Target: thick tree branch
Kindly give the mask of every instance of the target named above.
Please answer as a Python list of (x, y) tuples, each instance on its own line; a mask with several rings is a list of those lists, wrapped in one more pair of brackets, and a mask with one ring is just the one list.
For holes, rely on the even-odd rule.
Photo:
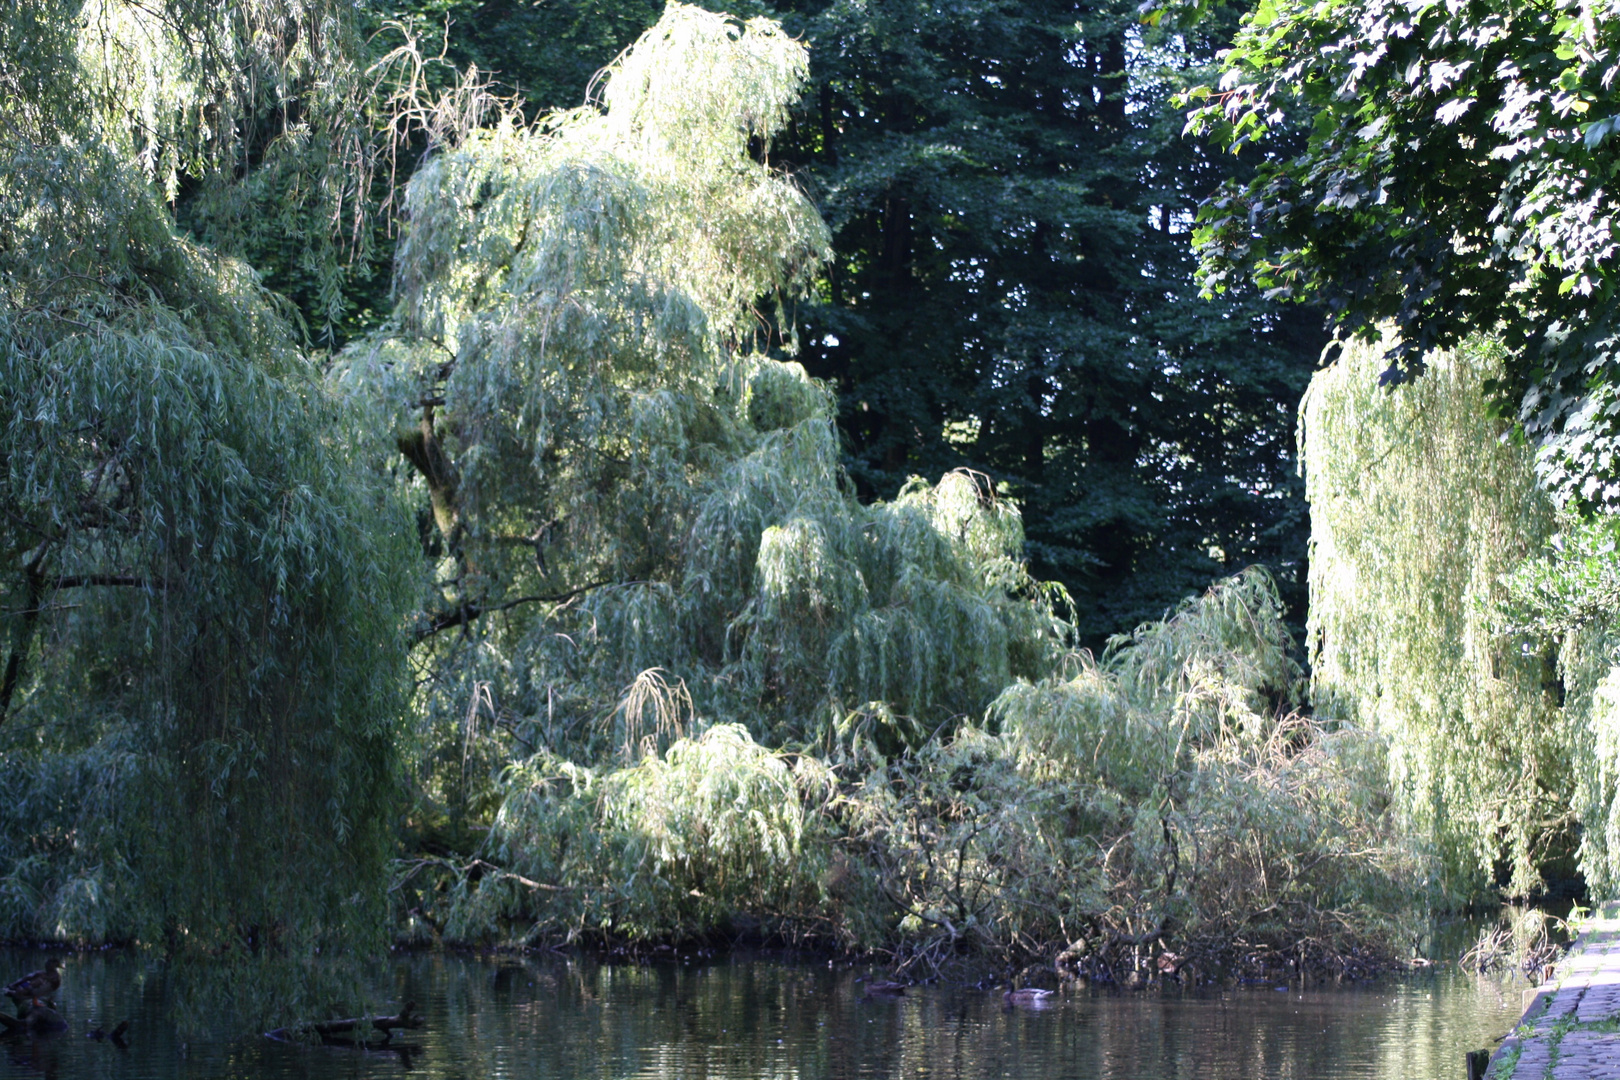
[(17, 612), (18, 621), (13, 632), (12, 644), (0, 682), (0, 722), (4, 721), (22, 678), (27, 657), (48, 593), (65, 588), (109, 586), (152, 588), (165, 589), (167, 584), (132, 575), (116, 574), (46, 575), (41, 569), (48, 547), (42, 547), (38, 556), (25, 567), (25, 605)]
[(57, 589), (102, 586), (148, 588), (162, 590), (168, 587), (166, 582), (153, 580), (133, 575), (109, 574), (84, 574), (82, 575), (60, 575), (49, 581), (50, 586)]
[(25, 568), (25, 604), (13, 634), (12, 646), (0, 683), (0, 723), (6, 718), (17, 686), (21, 680), (23, 665), (31, 645), (46, 590), (46, 579), (39, 569), (46, 549), (42, 548), (39, 555)]
[(444, 451), (435, 427), (432, 399), (422, 401), (423, 413), (417, 430), (400, 436), (397, 441), (399, 450), (423, 477), (427, 484), (436, 524), (451, 550), (458, 551), (461, 531), (459, 507), (459, 477), (456, 468)]
[(483, 615), (500, 612), (528, 603), (562, 603), (594, 590), (614, 585), (629, 586), (650, 584), (645, 581), (597, 581), (555, 594), (527, 595), (493, 605), (470, 602), (453, 609), (429, 614), (412, 632), (412, 643), (417, 644), (443, 631), (468, 624)]

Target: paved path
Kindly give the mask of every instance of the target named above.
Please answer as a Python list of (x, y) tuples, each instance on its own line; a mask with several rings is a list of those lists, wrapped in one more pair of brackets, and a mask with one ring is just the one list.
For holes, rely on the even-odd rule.
[(1492, 1057), (1489, 1080), (1613, 1080), (1620, 1077), (1620, 904), (1608, 904), (1580, 923), (1578, 941), (1557, 967), (1554, 977), (1538, 989), (1520, 1024)]

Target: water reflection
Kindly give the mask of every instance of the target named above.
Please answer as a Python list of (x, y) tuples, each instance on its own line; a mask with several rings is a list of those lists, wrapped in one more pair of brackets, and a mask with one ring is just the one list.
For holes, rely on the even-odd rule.
[[(179, 1040), (163, 1020), (162, 973), (131, 956), (105, 954), (74, 959), (58, 1000), (74, 1028), (66, 1037), (0, 1045), (0, 1077), (364, 1078), (405, 1076), (464, 1080), (614, 1078), (841, 1080), (865, 1078), (1072, 1080), (1162, 1080), (1392, 1078), (1456, 1080), (1466, 1050), (1487, 1046), (1518, 1018), (1519, 986), (1467, 977), (1452, 970), (1365, 986), (1243, 986), (1196, 994), (1090, 992), (1067, 996), (1046, 1008), (1006, 1008), (1000, 994), (922, 987), (896, 998), (862, 997), (857, 971), (825, 964), (742, 957), (702, 963), (607, 967), (587, 960), (545, 957), (482, 961), (438, 954), (396, 958), (377, 986), (381, 1007), (413, 999), (430, 1021), (424, 1030), (400, 1033), (386, 1050), (276, 1044), (262, 1039)], [(128, 1050), (85, 1039), (83, 1032), (127, 1017), (134, 1022)], [(30, 970), (42, 957), (18, 951), (4, 954), (5, 970)]]

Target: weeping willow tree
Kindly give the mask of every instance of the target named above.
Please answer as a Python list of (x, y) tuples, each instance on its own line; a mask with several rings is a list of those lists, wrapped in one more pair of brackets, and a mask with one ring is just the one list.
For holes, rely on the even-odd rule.
[(1321, 731), (1290, 713), (1301, 683), (1269, 579), (1249, 573), (1119, 644), (1099, 662), (1063, 653), (1067, 628), (1020, 563), (1020, 518), (984, 478), (963, 472), (909, 484), (892, 502), (860, 506), (841, 477), (828, 397), (791, 359), (792, 302), (826, 252), (826, 232), (808, 201), (769, 164), (770, 139), (804, 78), (804, 50), (765, 19), (742, 22), (672, 3), (659, 23), (606, 71), (595, 103), (527, 126), (512, 115), (432, 157), (411, 181), (397, 276), (400, 305), (389, 331), (346, 354), (334, 377), (388, 409), (429, 570), (415, 632), (421, 765), (415, 819), (422, 833), (394, 891), (411, 938), (493, 942), (658, 940), (747, 931), (887, 950), (938, 970), (962, 956), (1007, 963), (1067, 953), (1071, 969), (1122, 979), (1177, 941), (1215, 963), (1262, 967), (1308, 938), (1337, 958), (1370, 944), (1389, 956), (1408, 912), (1416, 862), (1391, 833), (1377, 740)]
[(1081, 662), (1072, 674), (1008, 688), (991, 710), (1008, 734), (1021, 774), (1065, 790), (1096, 824), (1100, 892), (1094, 907), (1081, 913), (1088, 956), (1138, 969), (1155, 940), (1229, 969), (1316, 964), (1341, 971), (1403, 956), (1425, 914), (1427, 861), (1409, 842), (1390, 806), (1382, 738), (1362, 728), (1324, 725), (1299, 713), (1305, 686), (1271, 578), (1257, 567), (1190, 598), (1165, 619), (1113, 639), (1098, 663)]
[(13, 4), (0, 22), (0, 358), (0, 613), (4, 667), (0, 685), (0, 918), (5, 936), (137, 941), (179, 961), (271, 957), (292, 962), (229, 982), (228, 1005), (273, 1012), (298, 1011), (318, 988), (300, 965), (319, 951), (339, 955), (384, 941), (383, 883), (393, 842), (398, 774), (395, 732), (404, 707), (400, 632), (410, 600), (408, 526), (383, 475), (362, 465), (359, 416), (301, 351), (288, 311), (248, 267), (179, 236), (160, 192), (193, 169), (230, 169), (238, 82), (254, 78), (251, 57), (289, 48), (319, 51), (338, 11), (285, 5), (129, 4)]
[(1390, 391), (1378, 386), (1381, 349), (1354, 345), (1315, 378), (1303, 405), (1301, 438), (1312, 517), (1310, 648), (1317, 715), (1347, 719), (1387, 737), (1393, 781), (1409, 827), (1441, 857), (1443, 893), (1455, 899), (1477, 895), (1507, 867), (1510, 891), (1522, 895), (1538, 885), (1537, 866), (1550, 851), (1571, 846), (1580, 726), (1562, 714), (1556, 648), (1503, 632), (1500, 608), (1509, 595), (1503, 578), (1539, 551), (1554, 527), (1553, 507), (1537, 485), (1533, 452), (1503, 435), (1505, 424), (1491, 420), (1483, 386), (1501, 367), (1496, 347), (1480, 341), (1454, 353), (1434, 356), (1425, 377)]
[[(810, 201), (769, 162), (770, 142), (806, 77), (805, 49), (766, 19), (741, 22), (675, 3), (603, 76), (594, 103), (526, 125), (513, 113), (430, 158), (410, 181), (397, 270), (398, 312), (390, 330), (349, 353), (336, 376), (396, 412), (392, 440), (408, 465), (430, 572), (416, 633), (425, 755), (424, 813), (448, 821), (491, 813), (498, 797), (486, 780), (510, 755), (545, 747), (579, 761), (638, 757), (710, 723), (738, 723), (767, 745), (837, 740), (841, 724), (897, 749), (978, 711), (1014, 676), (1042, 671), (1064, 629), (1022, 565), (1019, 518), (982, 477), (953, 473), (935, 487), (917, 480), (891, 504), (861, 507), (843, 482), (829, 396), (792, 361), (792, 304), (828, 251), (827, 233)], [(658, 710), (669, 695), (626, 693), (655, 677), (681, 704)]]
[(1562, 715), (1574, 778), (1570, 811), (1579, 824), (1578, 864), (1590, 896), (1612, 896), (1620, 886), (1620, 548), (1617, 519), (1611, 514), (1582, 515), (1565, 505), (1543, 550), (1504, 579), (1506, 595), (1498, 610), (1502, 633), (1528, 650), (1556, 656), (1563, 702)]

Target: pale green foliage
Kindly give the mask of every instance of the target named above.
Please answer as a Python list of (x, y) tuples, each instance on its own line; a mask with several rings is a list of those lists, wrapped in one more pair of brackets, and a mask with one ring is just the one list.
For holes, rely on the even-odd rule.
[(445, 932), (475, 939), (669, 938), (751, 926), (769, 933), (900, 951), (909, 964), (943, 966), (959, 956), (1047, 959), (1078, 940), (1092, 974), (1122, 977), (1166, 942), (1208, 964), (1246, 966), (1304, 949), (1314, 959), (1341, 963), (1352, 947), (1386, 957), (1400, 949), (1421, 913), (1423, 864), (1394, 832), (1380, 744), (1354, 729), (1330, 732), (1282, 710), (1300, 686), (1273, 587), (1263, 572), (1251, 571), (1220, 584), (1170, 617), (1116, 643), (1101, 667), (1083, 659), (1075, 676), (1010, 687), (990, 712), (1001, 736), (973, 723), (890, 760), (861, 747), (823, 762), (759, 747), (740, 726), (722, 725), (628, 766), (598, 773), (542, 752), (505, 770), (504, 797), (481, 859), (461, 868), (436, 859), (415, 864), (410, 899), (432, 906), (431, 882), (450, 882)]
[(1579, 865), (1590, 893), (1595, 896), (1610, 895), (1620, 884), (1620, 639), (1616, 636), (1617, 592), (1620, 564), (1616, 557), (1615, 520), (1607, 515), (1584, 519), (1565, 513), (1540, 556), (1527, 560), (1503, 581), (1506, 589), (1498, 614), (1505, 636), (1522, 648), (1557, 654), (1558, 675), (1564, 691), (1559, 730), (1565, 733), (1573, 777), (1570, 808), (1580, 824)]
[[(224, 8), (199, 0), (172, 0), (158, 5), (122, 0), (41, 0), (41, 22), (61, 21), (75, 37), (77, 62), (52, 90), (60, 97), (45, 106), (54, 113), (39, 118), (51, 126), (76, 110), (86, 132), (132, 163), (172, 201), (182, 172), (196, 178), (236, 168), (242, 154), (263, 152), (265, 143), (298, 143), (336, 123), (355, 157), (367, 141), (363, 117), (355, 114), (350, 95), (360, 84), (358, 29), (344, 5), (305, 0), (251, 0)], [(347, 184), (335, 175), (321, 180)]]
[(982, 479), (961, 472), (946, 475), (935, 488), (914, 480), (893, 502), (860, 509), (849, 501), (822, 507), (795, 506), (784, 524), (767, 528), (761, 539), (756, 571), (758, 591), (737, 623), (752, 630), (743, 654), (804, 718), (778, 734), (791, 736), (807, 730), (810, 710), (821, 704), (830, 718), (842, 717), (865, 702), (881, 702), (899, 718), (915, 719), (929, 732), (963, 712), (975, 712), (1015, 676), (1042, 670), (1061, 627), (1033, 590), (1018, 556), (1023, 538), (1016, 511), (995, 499)]
[(1280, 716), (1297, 703), (1303, 676), (1289, 653), (1289, 636), (1277, 606), (1274, 586), (1263, 571), (1251, 570), (1217, 584), (1203, 596), (1189, 599), (1169, 618), (1112, 639), (1100, 665), (1083, 654), (1074, 663), (1079, 669), (1072, 677), (1010, 687), (998, 700), (991, 713), (1022, 748), (1030, 769), (1050, 768), (1058, 775), (1091, 775), (1133, 800), (1145, 798), (1171, 774), (1190, 768), (1200, 752), (1217, 745), (1263, 745), (1274, 736)]
[(279, 250), (291, 264), (280, 269), (314, 281), (323, 313), (331, 321), (342, 316), (341, 288), (352, 260), (370, 255), (377, 203), (372, 180), (393, 145), (379, 137), (381, 96), (372, 91), (394, 73), (365, 71), (366, 48), (356, 6), (330, 0), (249, 0), (223, 5), (202, 0), (35, 0), (0, 15), (0, 88), (14, 136), (43, 146), (99, 144), (153, 184), (172, 206), (185, 185), (186, 225), (220, 250)]
[(738, 725), (720, 725), (629, 766), (599, 775), (542, 753), (508, 766), (501, 781), (507, 795), (491, 829), (487, 856), (500, 864), (470, 880), (461, 878), (448, 929), (459, 936), (490, 934), (499, 918), (521, 918), (520, 935), (541, 932), (678, 938), (707, 932), (737, 914), (801, 916), (814, 908), (828, 857), (825, 813), (834, 787), (829, 771), (813, 758), (763, 749)]
[(1620, 884), (1620, 665), (1616, 665), (1615, 642), (1600, 635), (1574, 635), (1563, 649), (1564, 677), (1572, 686), (1566, 700), (1566, 721), (1572, 729), (1568, 738), (1575, 761), (1572, 809), (1581, 823), (1580, 868), (1591, 896), (1611, 895)]
[(1482, 383), (1500, 371), (1500, 352), (1488, 342), (1476, 342), (1455, 353), (1434, 355), (1425, 376), (1392, 391), (1379, 388), (1380, 348), (1354, 344), (1315, 378), (1303, 406), (1302, 444), (1313, 523), (1310, 640), (1316, 714), (1364, 725), (1389, 741), (1392, 781), (1407, 825), (1442, 857), (1446, 895), (1472, 896), (1491, 880), (1498, 859), (1511, 860), (1514, 891), (1531, 888), (1540, 848), (1569, 824), (1573, 727), (1559, 721), (1550, 652), (1535, 656), (1496, 632), (1495, 606), (1505, 595), (1502, 577), (1535, 552), (1554, 527), (1552, 506), (1537, 486), (1532, 452), (1503, 435), (1503, 425), (1490, 421)]
[(1505, 631), (1561, 640), (1585, 630), (1605, 627), (1620, 610), (1620, 549), (1620, 520), (1608, 514), (1584, 519), (1568, 512), (1559, 515), (1558, 530), (1548, 537), (1545, 552), (1519, 566), (1508, 580), (1502, 611)]
[(1105, 905), (1088, 913), (1139, 932), (1167, 918), (1179, 937), (1222, 946), (1244, 925), (1259, 938), (1279, 943), (1310, 936), (1331, 950), (1369, 935), (1387, 948), (1421, 910), (1424, 863), (1403, 841), (1385, 791), (1383, 747), (1377, 738), (1353, 728), (1332, 730), (1291, 712), (1303, 687), (1272, 583), (1262, 571), (1252, 570), (1218, 583), (1168, 618), (1113, 640), (1100, 665), (1082, 657), (1073, 676), (1011, 687), (993, 707), (1024, 775), (1068, 796), (1054, 802), (1052, 813), (1083, 805), (1100, 837)]
[[(422, 508), (431, 579), (420, 636), (424, 819), (455, 823), (498, 802), (493, 788), (460, 788), (444, 765), (469, 760), (487, 776), (510, 754), (544, 748), (586, 763), (668, 745), (675, 730), (619, 703), (647, 671), (685, 693), (686, 724), (740, 723), (767, 745), (837, 739), (837, 726), (870, 702), (865, 729), (891, 752), (980, 709), (1013, 677), (1044, 672), (1066, 629), (1022, 567), (1020, 519), (983, 478), (953, 473), (934, 487), (917, 480), (892, 503), (862, 507), (845, 488), (829, 396), (792, 361), (788, 308), (827, 252), (827, 233), (810, 201), (766, 162), (769, 142), (805, 79), (805, 49), (766, 19), (743, 22), (673, 3), (661, 21), (605, 72), (600, 102), (525, 125), (512, 113), (429, 159), (410, 182), (397, 277), (401, 301), (393, 327), (345, 356), (336, 376), (397, 413), (392, 437), (414, 468), (409, 483)], [(484, 685), (501, 735), (468, 742), (467, 701)]]
[(1110, 640), (1103, 659), (1124, 693), (1144, 708), (1172, 708), (1179, 714), (1198, 714), (1191, 722), (1199, 739), (1232, 726), (1228, 713), (1255, 716), (1295, 703), (1302, 675), (1289, 652), (1289, 634), (1282, 621), (1273, 583), (1262, 570), (1250, 570), (1221, 582), (1199, 597), (1187, 599), (1172, 617)]

